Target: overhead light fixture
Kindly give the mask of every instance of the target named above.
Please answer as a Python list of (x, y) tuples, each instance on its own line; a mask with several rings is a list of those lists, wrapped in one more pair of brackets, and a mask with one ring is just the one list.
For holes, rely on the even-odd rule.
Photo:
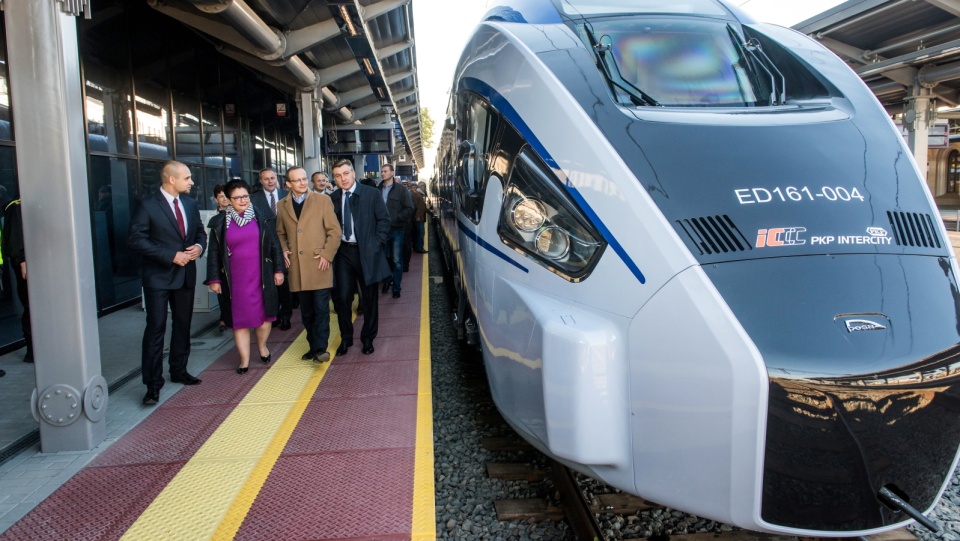
[(379, 98), (382, 99), (385, 97), (383, 90), (381, 87), (377, 87), (376, 90), (377, 93)]
[(367, 58), (363, 58), (363, 63), (365, 67), (368, 72), (368, 74), (373, 75), (375, 72), (371, 63), (369, 59)]
[(354, 25), (351, 17), (345, 5), (340, 5), (339, 8), (341, 15), (345, 22), (348, 32), (352, 36), (357, 36), (358, 33)]

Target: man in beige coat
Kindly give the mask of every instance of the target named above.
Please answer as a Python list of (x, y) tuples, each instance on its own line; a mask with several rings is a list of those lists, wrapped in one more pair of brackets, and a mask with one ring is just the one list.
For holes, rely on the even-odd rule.
[(307, 172), (301, 167), (292, 167), (286, 171), (286, 186), (290, 193), (277, 204), (277, 229), (288, 270), (288, 280), (291, 291), (299, 295), (302, 320), (307, 333), (309, 350), (301, 359), (327, 362), (331, 356), (327, 350), (329, 335), (329, 306), (333, 281), (332, 262), (340, 244), (342, 232), (330, 198), (327, 194), (310, 192)]

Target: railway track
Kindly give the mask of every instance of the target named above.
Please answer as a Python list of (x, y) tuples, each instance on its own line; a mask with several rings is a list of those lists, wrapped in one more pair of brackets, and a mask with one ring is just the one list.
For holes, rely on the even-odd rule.
[[(487, 462), (488, 477), (507, 481), (548, 482), (552, 484), (552, 497), (496, 500), (494, 504), (498, 520), (541, 521), (545, 520), (564, 521), (579, 541), (605, 541), (623, 539), (615, 534), (611, 538), (609, 529), (604, 529), (600, 517), (615, 515), (635, 515), (643, 511), (668, 510), (662, 506), (639, 497), (622, 493), (585, 495), (579, 485), (576, 472), (546, 457), (546, 467), (528, 462)], [(730, 531), (714, 532), (657, 534), (649, 536), (650, 540), (663, 541), (797, 541), (802, 538), (772, 535), (732, 528)], [(515, 436), (481, 438), (481, 444), (487, 451), (508, 453), (539, 454), (533, 447)], [(916, 541), (916, 537), (905, 528), (866, 538), (872, 541)], [(486, 414), (481, 422), (492, 422), (494, 414)]]

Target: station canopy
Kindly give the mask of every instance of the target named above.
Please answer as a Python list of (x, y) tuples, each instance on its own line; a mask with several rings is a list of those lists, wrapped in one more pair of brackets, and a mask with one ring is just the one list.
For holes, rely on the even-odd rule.
[(222, 45), (220, 52), (258, 71), (266, 81), (291, 94), (301, 96), (306, 92), (316, 92), (315, 106), (318, 114), (322, 111), (324, 132), (341, 126), (393, 123), (397, 126), (397, 154), (407, 154), (420, 168), (424, 165), (411, 0), (147, 0), (150, 6), (215, 39)]
[(960, 0), (850, 0), (792, 27), (817, 40), (839, 56), (864, 80), (890, 113), (899, 113), (910, 98), (921, 94), (936, 100), (941, 106), (956, 107), (960, 104)]

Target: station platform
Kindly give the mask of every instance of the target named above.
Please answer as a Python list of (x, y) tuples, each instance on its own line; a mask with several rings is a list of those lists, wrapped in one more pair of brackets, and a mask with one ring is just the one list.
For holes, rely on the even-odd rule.
[[(87, 464), (0, 534), (0, 540), (79, 539), (328, 539), (436, 539), (434, 486), (427, 259), (415, 253), (404, 279), (402, 298), (381, 297), (379, 331), (373, 355), (361, 355), (359, 341), (343, 356), (322, 364), (299, 359), (308, 350), (298, 311), (294, 310), (294, 332), (273, 332), (269, 343), (274, 362), (263, 365), (255, 354), (247, 374), (236, 374), (239, 359), (231, 339), (224, 353), (197, 375), (204, 383), (195, 386), (165, 385), (159, 405), (122, 436), (101, 446)], [(329, 351), (333, 354), (340, 342), (336, 318), (332, 313)], [(141, 397), (143, 385), (128, 383)], [(40, 458), (69, 460), (58, 453)]]

